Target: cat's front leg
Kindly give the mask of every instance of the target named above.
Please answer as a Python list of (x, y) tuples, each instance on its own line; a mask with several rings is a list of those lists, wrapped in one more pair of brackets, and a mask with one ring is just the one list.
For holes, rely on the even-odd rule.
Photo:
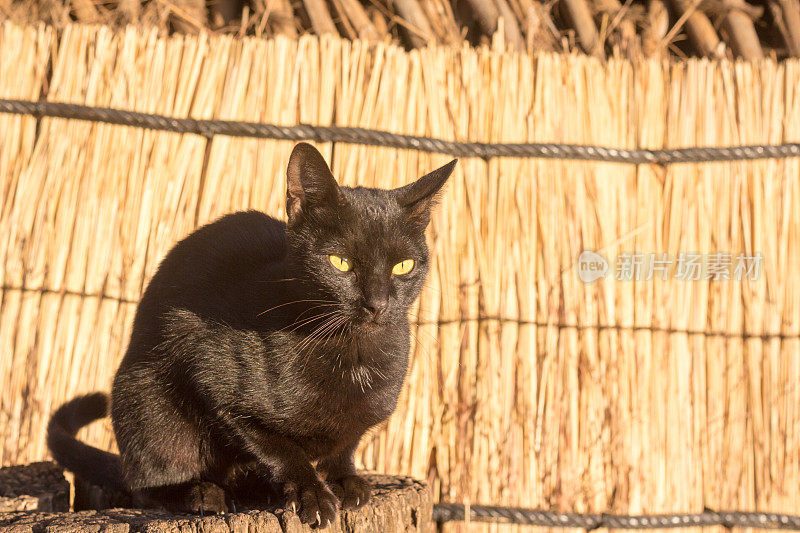
[(287, 507), (294, 509), (303, 523), (325, 527), (336, 519), (338, 512), (339, 500), (319, 475), (304, 450), (293, 441), (276, 433), (240, 421), (234, 427), (236, 432), (243, 440), (247, 449), (264, 465), (269, 469), (274, 480), (282, 485)]
[(343, 509), (352, 509), (361, 507), (369, 501), (372, 488), (371, 484), (364, 478), (356, 473), (353, 458), (355, 450), (355, 444), (339, 453), (320, 460), (316, 469), (324, 474), (327, 482), (331, 484), (336, 488), (341, 488), (341, 505)]

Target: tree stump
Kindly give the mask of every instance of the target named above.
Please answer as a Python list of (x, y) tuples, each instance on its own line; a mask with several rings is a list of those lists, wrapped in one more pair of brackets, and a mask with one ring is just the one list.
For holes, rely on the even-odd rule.
[(54, 462), (40, 462), (24, 466), (15, 466), (0, 468), (0, 513), (15, 511), (64, 512), (69, 511), (69, 502), (70, 486), (64, 477), (63, 472)]
[[(302, 524), (294, 512), (284, 509), (254, 510), (201, 517), (155, 510), (133, 509), (121, 507), (103, 508), (109, 505), (129, 505), (124, 494), (106, 494), (101, 488), (78, 483), (76, 487), (76, 506), (91, 506), (95, 509), (68, 512), (69, 485), (64, 478), (62, 470), (52, 463), (38, 463), (30, 465), (0, 469), (0, 533), (47, 533), (70, 532), (115, 533), (225, 533), (232, 532), (255, 533), (292, 533), (311, 532), (312, 528)], [(425, 484), (408, 477), (400, 476), (367, 475), (374, 486), (371, 501), (361, 509), (341, 512), (339, 521), (320, 531), (341, 533), (382, 532), (393, 533), (431, 532), (436, 529), (431, 519), (432, 507), (431, 492)]]

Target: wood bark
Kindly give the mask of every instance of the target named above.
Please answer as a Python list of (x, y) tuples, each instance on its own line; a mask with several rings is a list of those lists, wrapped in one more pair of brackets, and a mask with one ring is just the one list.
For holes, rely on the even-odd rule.
[(45, 513), (64, 512), (69, 510), (69, 501), (70, 487), (64, 476), (63, 471), (53, 462), (41, 462), (23, 466), (13, 466), (0, 468), (0, 513), (19, 511), (33, 511)]
[[(16, 533), (31, 533), (43, 531), (93, 531), (99, 533), (132, 533), (137, 532), (160, 533), (174, 532), (193, 533), (248, 531), (252, 533), (298, 533), (310, 531), (292, 511), (275, 507), (257, 510), (240, 509), (235, 513), (208, 516), (176, 515), (164, 511), (109, 507), (129, 504), (123, 495), (109, 495), (101, 488), (77, 482), (75, 487), (76, 505), (86, 504), (97, 507), (69, 513), (69, 488), (62, 471), (53, 463), (39, 463), (32, 465), (0, 469), (0, 504), (9, 504), (1, 508), (0, 530)], [(402, 476), (367, 475), (368, 479), (374, 484), (370, 502), (360, 509), (340, 513), (338, 521), (326, 527), (325, 532), (338, 533), (358, 531), (396, 533), (433, 532), (431, 491), (424, 483)], [(46, 500), (47, 504), (37, 505)], [(9, 505), (13, 499), (15, 506)]]

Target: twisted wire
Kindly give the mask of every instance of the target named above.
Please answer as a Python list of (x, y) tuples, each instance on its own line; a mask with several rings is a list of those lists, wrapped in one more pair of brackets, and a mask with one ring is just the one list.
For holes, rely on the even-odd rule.
[[(800, 530), (800, 516), (776, 513), (729, 511), (705, 511), (701, 513), (690, 513), (647, 515), (630, 515), (559, 513), (555, 512), (520, 508), (484, 505), (471, 505), (469, 509), (469, 519), (474, 521), (508, 523), (533, 526), (550, 527), (581, 528), (588, 531), (600, 528), (641, 530), (646, 529), (719, 526), (728, 528), (737, 527), (749, 527), (769, 529)], [(434, 522), (462, 521), (466, 519), (466, 508), (463, 504), (449, 503), (434, 504), (433, 517)]]
[(0, 99), (0, 112), (35, 116), (74, 119), (181, 133), (190, 133), (210, 137), (221, 135), (295, 141), (304, 140), (369, 145), (447, 154), (457, 157), (469, 157), (488, 158), (503, 157), (563, 159), (613, 162), (633, 164), (670, 164), (800, 157), (800, 143), (722, 147), (698, 147), (655, 150), (611, 148), (600, 146), (551, 143), (485, 143), (450, 141), (428, 137), (400, 134), (358, 127), (322, 126), (303, 124), (288, 126), (252, 122), (179, 118), (116, 109), (55, 102)]

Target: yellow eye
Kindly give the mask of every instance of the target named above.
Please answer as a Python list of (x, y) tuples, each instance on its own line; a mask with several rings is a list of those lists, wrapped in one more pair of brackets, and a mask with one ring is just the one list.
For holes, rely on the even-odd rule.
[(406, 259), (394, 265), (392, 272), (395, 275), (403, 275), (409, 273), (414, 268), (415, 262), (413, 259)]
[(337, 269), (343, 272), (351, 271), (351, 266), (349, 260), (342, 256), (332, 254), (328, 256), (332, 265)]

